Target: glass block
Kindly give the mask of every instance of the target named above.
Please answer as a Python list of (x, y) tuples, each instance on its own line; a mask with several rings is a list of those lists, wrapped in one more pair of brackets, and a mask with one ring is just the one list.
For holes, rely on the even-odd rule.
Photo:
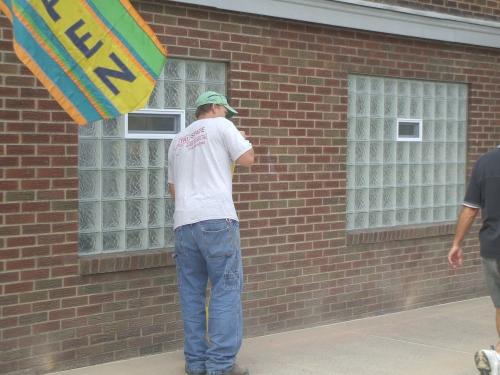
[(185, 63), (186, 75), (186, 80), (193, 81), (202, 81), (204, 77), (204, 73), (203, 64), (202, 62), (194, 61), (188, 61)]
[(164, 70), (165, 72), (165, 77), (166, 79), (170, 79), (179, 80), (184, 79), (185, 75), (184, 70), (185, 65), (183, 61), (172, 59), (167, 59)]
[(433, 221), (436, 222), (443, 221), (445, 220), (445, 216), (446, 210), (445, 212), (445, 207), (438, 207), (433, 209)]
[(164, 95), (164, 92), (159, 85), (159, 81), (155, 86), (148, 100), (147, 107), (148, 108), (154, 109), (158, 109), (162, 108), (163, 99)]
[(102, 125), (103, 137), (124, 137), (124, 120), (125, 120), (124, 116), (121, 116), (116, 118), (105, 120)]
[(382, 95), (384, 92), (384, 83), (383, 79), (379, 78), (371, 78), (370, 81), (370, 92), (373, 94)]
[(446, 88), (446, 84), (442, 83), (436, 83), (435, 86), (435, 96), (438, 97), (446, 97), (447, 93)]
[(163, 185), (164, 179), (164, 174), (163, 169), (160, 168), (156, 169), (148, 169), (148, 188), (149, 190), (148, 195), (151, 197), (155, 197), (164, 196), (166, 187)]
[(409, 163), (412, 164), (417, 164), (421, 162), (421, 155), (422, 143), (420, 142), (410, 142), (409, 145)]
[(90, 254), (99, 253), (101, 250), (101, 233), (79, 233), (79, 253), (84, 254)]
[(397, 93), (397, 81), (393, 79), (385, 79), (384, 82), (384, 94), (387, 95), (396, 95)]
[(448, 221), (454, 221), (457, 219), (458, 213), (458, 205), (453, 205), (451, 206), (446, 206), (445, 211), (445, 220)]
[(423, 116), (423, 106), (422, 99), (420, 98), (411, 98), (410, 103), (410, 107), (409, 114), (411, 118), (422, 118)]
[(459, 200), (457, 196), (457, 190), (456, 185), (446, 185), (446, 202), (444, 202), (448, 205), (457, 205), (459, 204)]
[(112, 232), (103, 232), (103, 252), (110, 251), (125, 251), (125, 231), (114, 231)]
[(126, 250), (142, 250), (147, 248), (148, 242), (148, 230), (131, 230), (126, 232)]
[(369, 212), (369, 217), (368, 228), (374, 228), (381, 227), (382, 225), (382, 212), (380, 211), (376, 211), (374, 212)]
[(99, 135), (99, 129), (102, 125), (102, 121), (94, 121), (96, 122), (87, 123), (86, 125), (78, 127), (78, 131), (79, 137), (86, 138), (84, 137), (88, 137), (97, 138)]
[(205, 77), (206, 81), (225, 82), (226, 76), (226, 68), (225, 64), (219, 63), (207, 63), (206, 66), (206, 72)]
[(354, 225), (356, 229), (368, 228), (368, 213), (366, 212), (359, 212), (355, 214), (354, 221)]
[(408, 224), (408, 222), (409, 210), (405, 209), (398, 209), (400, 210), (396, 210), (396, 225), (404, 225)]
[(450, 98), (458, 98), (458, 85), (454, 84), (447, 84), (447, 97)]
[(168, 198), (166, 199), (165, 200), (165, 225), (173, 225), (173, 218), (175, 206), (174, 201), (173, 199)]
[(446, 111), (447, 105), (445, 100), (436, 100), (435, 105), (435, 119), (445, 119), (446, 117)]
[(385, 96), (384, 101), (384, 116), (389, 117), (396, 117), (397, 115), (397, 106), (398, 100), (397, 102), (397, 97), (393, 96)]
[(409, 161), (409, 142), (397, 142), (396, 147), (396, 159), (398, 163), (408, 163)]
[(84, 168), (96, 168), (96, 169), (100, 167), (100, 144), (98, 140), (92, 139), (81, 139), (79, 142), (79, 167)]
[(447, 181), (446, 180), (446, 164), (442, 163), (438, 163), (434, 165), (434, 171), (433, 184), (436, 185), (441, 185), (449, 182)]
[(370, 100), (370, 115), (376, 117), (380, 117), (384, 116), (384, 103), (383, 99), (384, 97), (380, 95), (371, 95)]
[(384, 130), (384, 119), (382, 118), (371, 118), (370, 121), (370, 140), (373, 141), (381, 141), (383, 140)]
[(80, 232), (96, 232), (101, 230), (100, 215), (100, 202), (79, 202), (79, 228)]
[(125, 165), (125, 147), (124, 140), (106, 140), (106, 139), (102, 141), (102, 145), (103, 159), (102, 164), (103, 168), (123, 168)]
[(369, 116), (370, 111), (369, 110), (370, 97), (371, 96), (358, 94), (356, 98), (356, 116), (361, 117), (365, 117)]
[(429, 142), (423, 142), (422, 145), (422, 161), (425, 162), (433, 162), (434, 160), (434, 147), (433, 143)]
[(147, 191), (147, 172), (143, 170), (126, 170), (126, 197), (146, 197)]
[(446, 202), (446, 197), (445, 195), (446, 191), (445, 186), (441, 185), (435, 185), (433, 189), (433, 206), (435, 207), (444, 206)]
[(395, 142), (384, 142), (383, 147), (383, 158), (384, 164), (389, 164), (394, 163), (397, 161), (396, 144)]
[(126, 140), (126, 167), (143, 167), (147, 166), (147, 140)]
[(374, 188), (376, 189), (370, 189), (369, 192), (369, 210), (372, 211), (377, 211), (382, 210), (383, 206), (383, 189), (379, 188)]
[(425, 118), (422, 122), (422, 141), (425, 142), (432, 142), (434, 139), (434, 131), (435, 125), (434, 121), (430, 120), (425, 120)]
[(444, 120), (437, 120), (436, 122), (435, 120), (434, 133), (434, 140), (437, 141), (445, 141), (446, 139), (446, 121)]
[(369, 140), (370, 138), (370, 122), (368, 117), (358, 118), (360, 117), (356, 118), (355, 140), (358, 141), (365, 140)]
[(433, 219), (433, 209), (429, 207), (425, 208), (422, 208), (420, 211), (421, 222), (424, 223), (428, 223), (432, 221)]
[(150, 199), (148, 202), (148, 225), (152, 227), (162, 226), (164, 224), (165, 210), (164, 203), (164, 199)]
[(395, 186), (396, 184), (396, 164), (384, 164), (383, 167), (383, 185), (386, 187)]
[(185, 124), (186, 128), (188, 126), (195, 121), (196, 121), (195, 110), (186, 110), (185, 114), (186, 118), (186, 122)]
[(411, 208), (419, 208), (421, 204), (421, 187), (419, 186), (410, 186), (409, 193), (408, 206)]
[(466, 100), (459, 100), (458, 105), (457, 112), (457, 116), (459, 120), (463, 121), (467, 120), (468, 106), (468, 101)]
[(464, 142), (466, 138), (466, 134), (467, 130), (466, 122), (459, 121), (457, 124), (457, 140), (460, 142)]
[(213, 91), (223, 93), (225, 92), (225, 85), (211, 82), (207, 82), (209, 83), (206, 83), (206, 90), (209, 91)]
[(199, 83), (186, 83), (186, 107), (189, 108), (196, 108), (195, 104), (196, 100), (198, 97), (204, 90), (201, 84)]
[(79, 170), (79, 195), (81, 200), (92, 199), (96, 199), (100, 198), (100, 171)]
[(147, 225), (147, 200), (127, 200), (126, 203), (126, 224), (127, 228), (145, 228)]
[(384, 210), (382, 213), (382, 220), (383, 226), (394, 226), (395, 224), (395, 210)]
[(458, 141), (458, 133), (457, 129), (458, 125), (456, 121), (452, 120), (448, 120), (446, 123), (446, 141), (449, 142), (454, 142)]
[(373, 142), (371, 143), (370, 144), (370, 152), (369, 159), (370, 163), (374, 164), (375, 163), (382, 163), (383, 161), (383, 144), (380, 142)]
[(468, 86), (464, 84), (463, 85), (459, 85), (458, 90), (458, 94), (459, 98), (466, 99), (468, 96)]
[(447, 102), (447, 109), (446, 116), (448, 120), (453, 119), (458, 119), (458, 104), (457, 100), (452, 99), (448, 99)]
[(432, 207), (433, 203), (433, 187), (431, 186), (423, 186), (422, 189), (421, 197), (422, 201), (422, 207)]
[(355, 145), (355, 159), (356, 163), (360, 164), (367, 163), (369, 162), (370, 142), (357, 142)]
[(372, 187), (382, 187), (383, 181), (383, 166), (381, 165), (372, 165), (371, 167), (370, 165), (369, 180), (369, 186)]
[(407, 208), (409, 205), (409, 187), (398, 187), (396, 191), (396, 207), (399, 208)]
[(353, 189), (347, 189), (346, 194), (347, 194), (346, 199), (346, 211), (349, 212), (353, 212), (355, 209), (355, 203), (354, 205), (355, 199), (355, 190)]
[(102, 201), (102, 222), (103, 230), (107, 231), (123, 229), (125, 226), (125, 202), (121, 200), (116, 201)]
[(369, 175), (369, 166), (364, 165), (364, 166), (357, 165), (355, 171), (355, 186), (356, 188), (363, 187), (368, 187)]
[(184, 86), (182, 82), (176, 81), (165, 81), (164, 92), (165, 92), (164, 99), (165, 100), (164, 107), (169, 108), (184, 108)]
[(396, 206), (396, 188), (384, 188), (383, 193), (383, 206), (384, 210), (390, 209), (394, 209)]
[(361, 93), (365, 93), (369, 91), (370, 84), (369, 79), (368, 77), (361, 76), (357, 76), (356, 79), (356, 92)]
[(409, 185), (412, 187), (418, 186), (422, 184), (422, 165), (418, 164), (410, 164), (409, 167)]
[(444, 142), (438, 142), (434, 144), (434, 161), (437, 162), (444, 162), (447, 160), (445, 159), (446, 153), (446, 147)]
[(350, 118), (354, 118), (356, 115), (356, 93), (352, 91), (349, 91), (348, 98), (348, 117)]
[(418, 208), (413, 208), (415, 209), (410, 209), (408, 212), (408, 223), (411, 224), (417, 224), (421, 222), (420, 213), (420, 209)]
[(423, 87), (423, 91), (424, 97), (431, 98), (433, 98), (435, 95), (435, 89), (434, 85), (436, 84), (429, 82), (424, 82)]
[(164, 228), (164, 246), (169, 247), (170, 247), (174, 246), (175, 241), (174, 236), (174, 232), (173, 227), (169, 226)]
[(421, 173), (422, 177), (422, 184), (425, 185), (432, 185), (434, 182), (434, 166), (429, 164), (424, 164), (426, 165), (422, 165)]
[(445, 157), (447, 162), (454, 162), (457, 160), (457, 156), (458, 144), (453, 142), (448, 142), (450, 143), (446, 143), (446, 155)]
[(357, 189), (355, 192), (355, 211), (367, 211), (368, 209), (369, 201), (368, 203), (369, 197), (369, 189), (365, 188), (366, 189)]
[(413, 97), (422, 97), (423, 95), (423, 83), (418, 81), (412, 81), (410, 84), (410, 95)]
[(357, 119), (354, 117), (350, 117), (348, 118), (347, 135), (347, 140), (350, 141), (355, 141), (356, 139), (356, 123)]
[(347, 183), (347, 188), (353, 188), (356, 186), (355, 183), (355, 166), (353, 165), (347, 165), (346, 169)]
[(148, 143), (148, 163), (149, 167), (161, 167), (164, 163), (164, 141), (162, 140), (149, 140)]
[(395, 142), (396, 138), (396, 130), (397, 122), (396, 118), (389, 118), (384, 119), (384, 124), (383, 139), (386, 141), (390, 140)]
[(397, 83), (397, 92), (399, 96), (403, 96), (408, 97), (410, 94), (410, 85), (408, 81), (402, 80), (398, 80)]
[(346, 228), (347, 230), (351, 230), (354, 229), (354, 220), (355, 214), (353, 213), (347, 213), (346, 216)]
[(465, 184), (459, 184), (457, 187), (457, 196), (459, 200), (462, 200), (465, 194)]
[(154, 229), (149, 229), (148, 234), (148, 248), (153, 249), (163, 247), (164, 243), (164, 228), (152, 228)]
[(397, 101), (397, 116), (403, 118), (409, 118), (410, 116), (410, 98), (405, 96), (398, 96)]
[(423, 118), (426, 119), (434, 119), (435, 117), (435, 100), (433, 99), (424, 99), (423, 102)]
[(106, 199), (121, 199), (125, 197), (125, 174), (123, 170), (103, 170), (102, 175), (102, 197)]

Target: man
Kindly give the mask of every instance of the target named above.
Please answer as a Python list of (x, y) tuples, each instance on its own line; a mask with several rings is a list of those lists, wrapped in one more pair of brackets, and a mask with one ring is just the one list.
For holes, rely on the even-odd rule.
[[(452, 246), (448, 254), (448, 260), (453, 269), (463, 265), (463, 252), (461, 246), (464, 238), (471, 226), (480, 208), (481, 209), (482, 225), (479, 236), (480, 242), (480, 252), (487, 284), (493, 303), (496, 309), (496, 323), (497, 333), (500, 338), (500, 145), (497, 148), (481, 156), (474, 166), (459, 218), (457, 223), (455, 235)], [(484, 375), (500, 375), (500, 342), (491, 350), (480, 350), (475, 355), (476, 368)]]
[[(249, 375), (248, 371), (234, 362), (241, 345), (243, 330), (241, 295), (243, 278), (240, 245), (239, 224), (232, 197), (232, 170), (234, 162), (245, 167), (254, 163), (254, 153), (251, 143), (245, 139), (244, 132), (239, 132), (232, 122), (226, 119), (238, 113), (228, 103), (225, 96), (209, 90), (197, 98), (196, 120), (174, 138), (168, 152), (168, 180), (169, 190), (175, 201), (174, 222), (177, 277), (185, 335), (184, 349), (186, 373), (190, 375), (206, 374), (211, 375)], [(211, 292), (208, 313), (208, 338), (206, 334), (206, 317), (205, 310), (207, 280), (210, 280)]]

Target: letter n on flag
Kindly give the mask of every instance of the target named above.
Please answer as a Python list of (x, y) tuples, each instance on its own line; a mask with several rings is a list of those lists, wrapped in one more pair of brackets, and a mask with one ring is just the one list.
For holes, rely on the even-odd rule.
[(8, 17), (12, 24), (14, 49), (19, 59), (30, 69), (73, 120), (80, 125), (99, 120), (113, 118), (145, 106), (165, 63), (166, 52), (150, 28), (127, 0), (0, 0), (0, 10)]

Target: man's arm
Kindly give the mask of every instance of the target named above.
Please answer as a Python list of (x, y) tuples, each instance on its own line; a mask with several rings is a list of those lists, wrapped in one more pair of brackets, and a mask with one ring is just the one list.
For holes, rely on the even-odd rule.
[(251, 149), (242, 154), (236, 161), (237, 164), (247, 167), (250, 167), (254, 162), (254, 151), (252, 147)]
[(168, 183), (168, 189), (170, 194), (175, 201), (175, 188), (174, 184)]
[(461, 247), (464, 238), (474, 221), (474, 220), (479, 210), (480, 209), (467, 206), (463, 206), (457, 222), (456, 228), (455, 235), (452, 246), (448, 254), (448, 261), (451, 266), (455, 269), (463, 265), (463, 252)]

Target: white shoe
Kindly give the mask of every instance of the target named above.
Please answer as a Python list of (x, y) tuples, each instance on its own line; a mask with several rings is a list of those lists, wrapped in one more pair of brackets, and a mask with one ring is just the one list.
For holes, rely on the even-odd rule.
[(481, 350), (475, 353), (475, 364), (481, 375), (500, 375), (499, 371), (500, 365), (500, 355), (494, 350)]

